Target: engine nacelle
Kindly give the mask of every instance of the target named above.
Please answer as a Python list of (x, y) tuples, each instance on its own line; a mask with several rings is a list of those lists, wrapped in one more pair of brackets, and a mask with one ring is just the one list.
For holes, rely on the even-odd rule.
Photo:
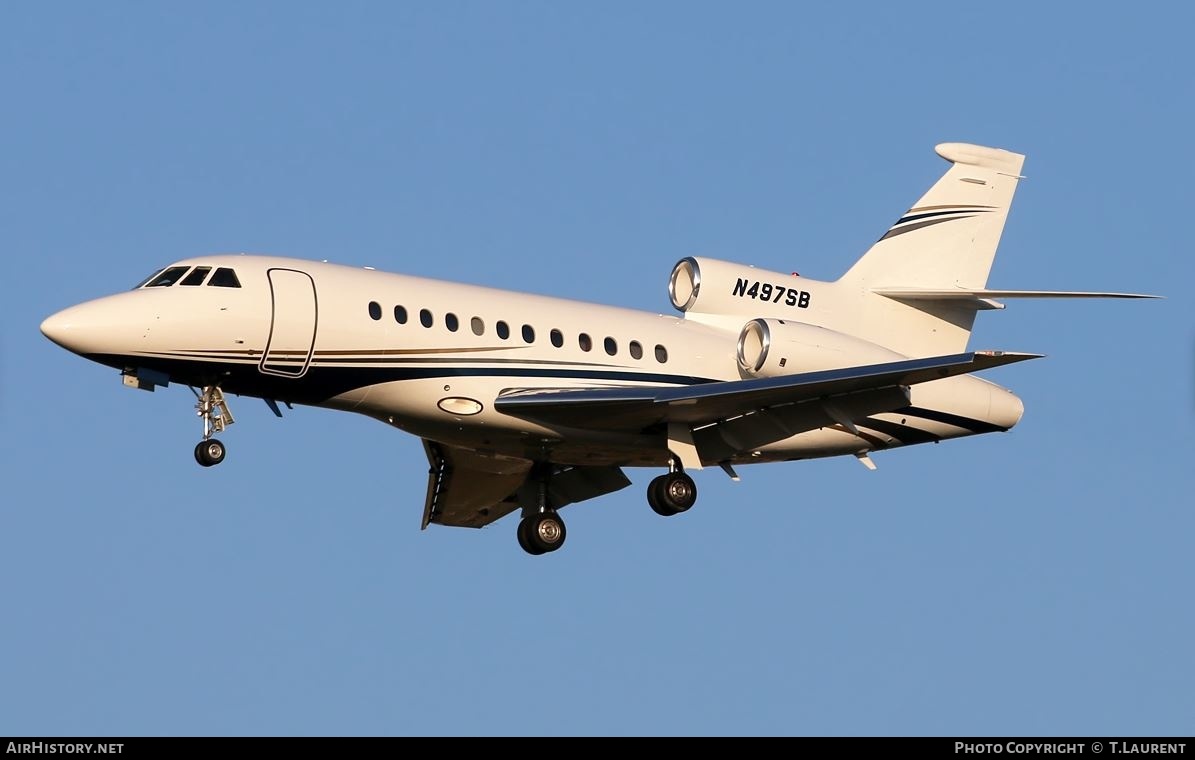
[(741, 330), (737, 344), (737, 357), (740, 370), (745, 376), (759, 378), (897, 361), (909, 358), (881, 346), (832, 330), (800, 322), (762, 318), (749, 321)]
[(715, 259), (689, 257), (678, 262), (672, 271), (669, 282), (669, 293), (672, 304), (678, 311), (711, 314), (752, 314), (769, 313), (780, 315), (792, 313), (794, 309), (809, 309), (811, 302), (811, 289), (817, 285), (814, 281)]

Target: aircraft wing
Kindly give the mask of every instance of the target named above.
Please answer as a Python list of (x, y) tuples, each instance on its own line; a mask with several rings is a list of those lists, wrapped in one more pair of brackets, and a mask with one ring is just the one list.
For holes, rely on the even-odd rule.
[[(423, 440), (430, 467), (422, 529), (433, 523), (449, 526), (481, 528), (518, 509), (521, 503), (533, 503), (538, 496), (537, 485), (528, 479), (534, 463), (529, 459), (499, 455)], [(619, 467), (544, 465), (552, 468), (547, 481), (547, 499), (556, 509), (616, 491), (631, 484)]]
[[(501, 412), (553, 425), (632, 432), (671, 427), (676, 422), (689, 430), (703, 458), (720, 460), (749, 449), (814, 428), (837, 423), (849, 426), (851, 419), (902, 407), (908, 403), (907, 386), (1036, 358), (1035, 354), (977, 352), (767, 378), (707, 383), (693, 386), (636, 386), (609, 388), (507, 390), (496, 399), (495, 408)], [(422, 528), (432, 524), (481, 528), (538, 498), (536, 481), (530, 477), (534, 463), (529, 459), (501, 455), (423, 440), (430, 467)], [(618, 467), (541, 465), (550, 467), (547, 498), (557, 508), (619, 490), (631, 483)]]
[[(1035, 354), (999, 352), (974, 352), (758, 379), (712, 382), (693, 386), (667, 387), (640, 386), (586, 389), (534, 389), (506, 391), (496, 399), (495, 408), (504, 413), (553, 425), (637, 432), (676, 422), (695, 429), (769, 412), (786, 418), (772, 441), (846, 419), (896, 409), (908, 403), (903, 387), (1040, 357)], [(778, 410), (815, 401), (823, 413), (799, 415), (808, 419), (803, 422), (793, 417), (792, 410), (782, 412)]]

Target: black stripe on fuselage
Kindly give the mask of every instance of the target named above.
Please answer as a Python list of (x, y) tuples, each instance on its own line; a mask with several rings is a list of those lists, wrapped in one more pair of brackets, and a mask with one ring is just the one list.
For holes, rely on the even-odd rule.
[[(531, 359), (491, 359), (409, 357), (397, 358), (378, 357), (337, 358), (328, 363), (312, 361), (312, 366), (327, 369), (354, 369), (354, 367), (339, 367), (340, 364), (371, 364), (379, 369), (408, 370), (415, 374), (409, 379), (444, 376), (477, 375), (483, 376), (589, 377), (687, 385), (710, 383), (719, 380), (692, 376), (638, 371), (626, 365), (611, 365), (588, 362), (573, 362)], [(532, 365), (531, 367), (446, 367), (442, 369), (419, 369), (403, 365), (416, 363), (443, 364), (463, 364), (492, 363)], [(192, 355), (157, 352), (152, 356), (195, 364), (207, 363)], [(260, 361), (238, 357), (215, 362), (223, 367), (229, 364), (256, 367)], [(305, 361), (305, 357), (271, 359), (270, 363)], [(563, 367), (593, 367), (589, 370), (536, 369), (538, 367)], [(127, 360), (148, 356), (148, 353), (123, 358)]]
[[(994, 432), (1002, 432), (1008, 429), (987, 422), (936, 410), (917, 407), (906, 407), (892, 412), (906, 418), (910, 417), (947, 424), (966, 430), (971, 433), (978, 434)], [(941, 440), (941, 436), (907, 424), (906, 419), (899, 423), (869, 417), (857, 424), (886, 434), (906, 444), (912, 444), (930, 442)]]
[(685, 375), (603, 369), (579, 369), (532, 367), (430, 366), (422, 367), (382, 366), (324, 366), (313, 364), (301, 379), (266, 375), (259, 372), (257, 362), (223, 362), (201, 361), (191, 358), (108, 355), (87, 355), (91, 360), (120, 369), (127, 367), (144, 367), (168, 373), (173, 382), (197, 386), (218, 382), (226, 392), (307, 403), (320, 403), (338, 395), (365, 387), (394, 381), (458, 377), (501, 377), (638, 382), (688, 386), (717, 382), (713, 379)]
[[(530, 348), (530, 346), (486, 346), (481, 347), (455, 347), (400, 349), (388, 348), (341, 350), (317, 350), (312, 353), (304, 350), (281, 350), (271, 349), (270, 353), (291, 354), (306, 356), (310, 353), (316, 357), (349, 356), (371, 356), (375, 355), (398, 356), (417, 354), (454, 353), (452, 354), (504, 351), (515, 351)], [(213, 355), (259, 356), (263, 353), (261, 349), (250, 348), (238, 350), (218, 349), (177, 349), (172, 352), (145, 352), (153, 354), (193, 356), (198, 357)]]
[(979, 420), (938, 410), (915, 407), (907, 407), (891, 413), (904, 415), (947, 424), (965, 429), (975, 433), (1004, 432), (1008, 429), (983, 420)]
[[(607, 368), (615, 366), (596, 362), (588, 362), (486, 357), (475, 358), (467, 357), (430, 357), (390, 355), (379, 352), (372, 356), (351, 356), (329, 355), (336, 352), (316, 352), (311, 362), (313, 366), (333, 367), (342, 365), (367, 364), (394, 366), (409, 364), (528, 364), (540, 366), (562, 366)], [(233, 362), (255, 365), (260, 362), (261, 351), (229, 352), (190, 353), (184, 352), (147, 352), (135, 354), (136, 356), (169, 358), (193, 361)], [(308, 355), (298, 352), (271, 352), (270, 362), (306, 362)], [(617, 365), (624, 368), (628, 365)]]
[[(452, 360), (420, 359), (439, 366), (393, 366), (393, 360), (380, 359), (372, 366), (330, 366), (313, 363), (301, 378), (265, 375), (258, 370), (258, 360), (206, 361), (192, 356), (86, 355), (89, 359), (119, 369), (138, 367), (160, 370), (170, 375), (173, 382), (198, 386), (218, 381), (227, 392), (305, 403), (317, 404), (347, 392), (372, 385), (395, 381), (455, 377), (514, 377), (574, 379), (652, 383), (688, 386), (720, 382), (716, 379), (684, 375), (614, 369), (600, 365), (590, 365), (594, 369), (565, 369), (557, 362), (522, 360), (523, 364), (537, 364), (542, 366), (504, 367), (474, 367), (470, 361), (457, 362), (468, 366), (450, 366), (440, 363)], [(975, 433), (1001, 432), (1008, 429), (987, 422), (938, 410), (909, 406), (892, 413), (948, 424)], [(917, 443), (940, 440), (940, 436), (912, 427), (869, 417), (862, 424), (906, 443)], [(400, 360), (414, 363), (415, 358)]]
[(900, 444), (907, 445), (938, 441), (941, 437), (932, 433), (906, 425), (869, 417), (856, 423), (858, 426), (867, 427), (896, 439)]

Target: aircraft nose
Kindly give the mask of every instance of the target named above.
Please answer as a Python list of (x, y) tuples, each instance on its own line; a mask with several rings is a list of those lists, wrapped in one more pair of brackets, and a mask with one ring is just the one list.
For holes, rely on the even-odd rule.
[(55, 343), (67, 349), (72, 349), (71, 342), (71, 334), (73, 329), (77, 329), (77, 322), (72, 317), (72, 309), (67, 309), (56, 313), (47, 318), (41, 323), (40, 328), (43, 335)]
[(1024, 405), (1020, 398), (1010, 391), (999, 387), (993, 387), (991, 391), (989, 413), (992, 423), (1006, 429), (1010, 429), (1018, 423), (1023, 415)]
[(105, 337), (113, 331), (107, 312), (96, 302), (89, 302), (67, 308), (48, 317), (40, 325), (41, 332), (49, 339), (60, 346), (75, 353), (83, 355), (105, 351)]

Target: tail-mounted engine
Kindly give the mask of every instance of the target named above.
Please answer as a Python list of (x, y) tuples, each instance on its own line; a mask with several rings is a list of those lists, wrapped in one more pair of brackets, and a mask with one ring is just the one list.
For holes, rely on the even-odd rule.
[(688, 257), (678, 262), (672, 272), (669, 282), (669, 294), (673, 305), (678, 311), (709, 314), (773, 314), (779, 316), (794, 316), (811, 307), (813, 296), (810, 289), (812, 281), (795, 276), (762, 270), (740, 264), (713, 259)]
[(737, 344), (737, 356), (739, 368), (744, 376), (759, 378), (896, 361), (908, 358), (881, 346), (832, 330), (800, 322), (761, 318), (749, 321), (741, 330)]

